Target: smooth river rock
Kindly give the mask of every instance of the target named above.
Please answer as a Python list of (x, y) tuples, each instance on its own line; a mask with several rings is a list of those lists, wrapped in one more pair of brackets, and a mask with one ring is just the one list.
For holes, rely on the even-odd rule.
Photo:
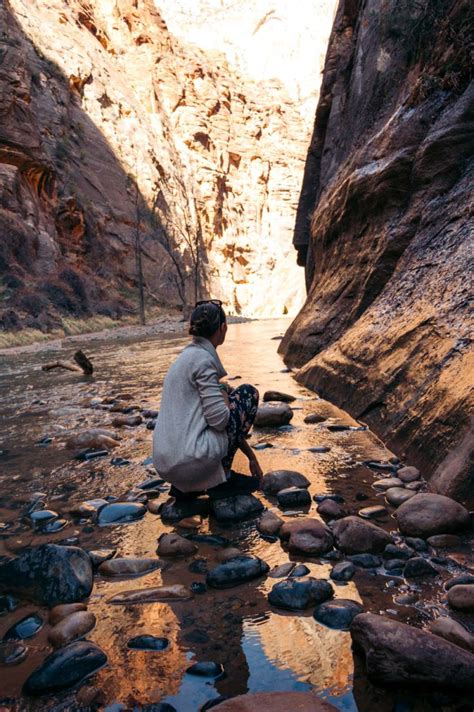
[(303, 506), (307, 506), (311, 504), (311, 497), (309, 492), (305, 489), (294, 487), (290, 487), (279, 491), (277, 495), (278, 504), (282, 508), (290, 508)]
[(348, 561), (343, 561), (336, 564), (333, 568), (330, 574), (330, 578), (338, 582), (346, 582), (352, 579), (356, 572), (356, 567), (352, 562)]
[(323, 517), (327, 519), (339, 519), (345, 516), (345, 512), (338, 502), (328, 498), (325, 499), (317, 505), (317, 512)]
[(178, 534), (171, 533), (169, 534), (162, 534), (158, 540), (158, 546), (156, 553), (160, 556), (190, 556), (196, 553), (198, 548), (193, 542), (186, 539)]
[(127, 643), (127, 647), (131, 649), (151, 651), (163, 651), (169, 646), (169, 642), (167, 638), (143, 634), (145, 635), (140, 635), (130, 638)]
[(375, 481), (372, 486), (376, 489), (381, 490), (388, 490), (392, 488), (400, 487), (404, 486), (402, 482), (399, 478), (393, 477), (389, 478), (385, 478)]
[(280, 530), (280, 536), (283, 541), (288, 541), (288, 547), (290, 551), (301, 552), (310, 555), (316, 556), (327, 553), (333, 547), (333, 537), (330, 531), (323, 523), (316, 519), (308, 517), (294, 519), (284, 523)]
[(425, 559), (421, 557), (416, 557), (407, 560), (403, 570), (403, 574), (405, 578), (414, 578), (438, 575), (438, 571)]
[(398, 507), (402, 504), (410, 499), (416, 495), (416, 492), (400, 487), (393, 487), (385, 491), (385, 498), (387, 502), (394, 507)]
[(95, 615), (89, 611), (78, 611), (63, 619), (52, 628), (48, 635), (48, 639), (52, 646), (56, 648), (62, 647), (74, 641), (84, 637), (88, 633), (95, 627), (96, 621)]
[(269, 570), (269, 566), (258, 557), (247, 555), (242, 555), (224, 563), (219, 564), (209, 572), (206, 577), (206, 581), (208, 585), (214, 588), (226, 588), (236, 586), (261, 576), (267, 574)]
[(51, 626), (54, 626), (62, 620), (70, 615), (79, 611), (83, 611), (87, 610), (86, 604), (81, 602), (77, 602), (79, 603), (63, 604), (59, 605), (52, 608), (49, 613), (48, 621)]
[(364, 610), (361, 604), (351, 599), (335, 599), (325, 602), (317, 606), (313, 614), (314, 619), (330, 628), (340, 630), (349, 630), (352, 620)]
[(186, 586), (179, 584), (153, 587), (123, 591), (115, 595), (111, 598), (107, 600), (107, 603), (115, 605), (129, 605), (142, 604), (166, 601), (172, 601), (187, 600), (192, 598), (192, 593)]
[(51, 607), (61, 603), (69, 603), (76, 602), (88, 597), (92, 589), (93, 581), (93, 572), (90, 558), (86, 552), (77, 547), (69, 547), (52, 544), (45, 544), (32, 548), (17, 558), (0, 566), (0, 589), (8, 591), (33, 600), (41, 604)]
[(454, 533), (470, 527), (470, 516), (468, 510), (459, 503), (452, 499), (439, 494), (421, 493), (414, 496), (398, 508), (395, 514), (401, 532), (408, 536), (426, 538), (438, 534)]
[(283, 524), (283, 519), (282, 519), (274, 513), (270, 511), (265, 511), (262, 515), (257, 522), (257, 528), (259, 532), (266, 535), (273, 536), (277, 535), (280, 529)]
[(336, 540), (337, 547), (342, 551), (349, 554), (366, 553), (376, 553), (382, 551), (392, 540), (389, 534), (379, 527), (356, 516), (350, 516), (339, 520), (335, 523), (332, 530)]
[(465, 627), (458, 622), (448, 617), (440, 617), (433, 621), (429, 625), (429, 631), (434, 634), (439, 636), (450, 642), (474, 653), (474, 635), (469, 632)]
[(428, 545), (435, 548), (453, 548), (459, 546), (462, 542), (461, 538), (456, 535), (452, 534), (440, 534), (429, 537), (427, 540)]
[(309, 577), (307, 578), (293, 578), (276, 583), (273, 587), (268, 596), (269, 603), (276, 607), (288, 610), (302, 610), (312, 605), (318, 604), (331, 598), (334, 594), (333, 588), (328, 581)]
[(136, 502), (114, 502), (101, 508), (98, 515), (98, 524), (101, 526), (127, 524), (141, 519), (147, 511), (147, 507), (144, 504)]
[(264, 393), (263, 398), (263, 402), (270, 402), (275, 401), (285, 403), (290, 403), (296, 400), (295, 396), (288, 394), (282, 392), (269, 390)]
[(420, 474), (419, 470), (415, 467), (411, 466), (406, 466), (401, 468), (397, 472), (397, 477), (405, 483), (409, 483), (417, 480), (420, 478)]
[(5, 666), (16, 665), (22, 662), (27, 657), (28, 649), (26, 645), (19, 641), (8, 641), (4, 640), (0, 642), (0, 665)]
[(463, 612), (474, 612), (474, 584), (459, 584), (450, 587), (447, 594), (448, 602), (450, 607)]
[(37, 614), (31, 614), (24, 617), (12, 625), (3, 636), (3, 641), (12, 640), (23, 640), (34, 636), (44, 627), (44, 620)]
[(242, 494), (214, 500), (211, 503), (211, 512), (218, 522), (227, 523), (239, 522), (249, 517), (259, 514), (263, 511), (264, 507), (260, 500), (251, 494)]
[(287, 403), (266, 403), (258, 407), (257, 413), (254, 422), (254, 427), (276, 427), (289, 424), (293, 416), (293, 410)]
[(66, 447), (71, 450), (80, 449), (104, 449), (106, 450), (115, 448), (120, 444), (115, 433), (113, 431), (97, 428), (86, 430), (72, 436), (66, 441)]
[(211, 661), (203, 661), (195, 663), (186, 669), (186, 673), (192, 675), (209, 678), (221, 678), (224, 674), (224, 669), (222, 665), (218, 663)]
[(49, 655), (43, 662), (27, 679), (23, 687), (24, 693), (30, 695), (42, 695), (56, 692), (69, 688), (95, 672), (105, 665), (107, 661), (107, 656), (98, 646), (88, 642), (80, 641), (71, 644)]
[(290, 470), (278, 470), (274, 471), (270, 471), (263, 476), (261, 486), (266, 495), (277, 495), (279, 491), (292, 487), (304, 488), (308, 488), (310, 484), (309, 480), (304, 475), (299, 472)]
[(351, 625), (350, 632), (354, 645), (364, 652), (368, 678), (377, 684), (411, 686), (443, 691), (452, 690), (459, 690), (463, 692), (474, 689), (474, 655), (446, 640), (429, 632), (371, 613), (363, 613), (355, 618)]
[(119, 557), (103, 562), (98, 568), (98, 573), (103, 576), (109, 577), (122, 576), (127, 577), (136, 576), (140, 576), (162, 567), (162, 562), (157, 559), (145, 558)]

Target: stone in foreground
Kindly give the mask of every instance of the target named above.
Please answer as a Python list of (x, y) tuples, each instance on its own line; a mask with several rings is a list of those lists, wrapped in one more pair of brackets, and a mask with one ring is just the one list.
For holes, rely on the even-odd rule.
[(327, 527), (318, 520), (309, 517), (299, 518), (284, 523), (280, 530), (280, 536), (283, 541), (288, 540), (288, 547), (290, 551), (301, 552), (310, 555), (316, 556), (327, 553), (333, 547), (333, 536)]
[(106, 664), (107, 656), (99, 647), (89, 642), (80, 641), (72, 643), (48, 656), (43, 662), (28, 678), (23, 687), (24, 693), (31, 695), (41, 695), (55, 692), (69, 688), (94, 673)]
[(356, 516), (350, 516), (339, 520), (335, 523), (332, 530), (336, 540), (337, 547), (342, 551), (349, 554), (368, 553), (377, 553), (383, 550), (387, 544), (391, 543), (392, 539), (384, 530), (370, 522), (363, 520)]
[(213, 500), (211, 503), (211, 512), (218, 522), (227, 523), (238, 522), (261, 513), (264, 508), (263, 504), (254, 496), (250, 494), (244, 494)]
[(269, 570), (269, 566), (258, 557), (243, 555), (218, 565), (207, 574), (206, 579), (207, 584), (214, 588), (226, 588), (233, 587), (267, 574)]
[(349, 630), (352, 620), (363, 611), (363, 607), (356, 601), (349, 599), (336, 599), (322, 603), (317, 606), (313, 615), (316, 620), (330, 628), (340, 630)]
[(401, 532), (407, 536), (427, 538), (437, 534), (454, 533), (470, 527), (470, 514), (461, 504), (450, 498), (442, 495), (429, 493), (417, 494), (398, 508), (395, 514)]
[(316, 605), (331, 598), (335, 594), (330, 583), (324, 580), (309, 577), (307, 578), (298, 578), (290, 579), (276, 583), (273, 587), (269, 594), (268, 599), (271, 605), (288, 610), (301, 610), (305, 609), (311, 605)]
[(266, 495), (277, 495), (280, 491), (291, 487), (308, 488), (310, 484), (309, 480), (304, 475), (299, 472), (290, 470), (277, 470), (266, 473), (262, 479), (262, 488)]
[(364, 652), (368, 677), (375, 683), (383, 685), (403, 685), (443, 691), (456, 690), (463, 692), (474, 689), (474, 655), (432, 633), (371, 613), (363, 613), (355, 618), (350, 629), (352, 639), (355, 646)]
[(7, 590), (12, 593), (28, 598), (46, 606), (51, 607), (61, 603), (73, 603), (88, 597), (92, 589), (93, 581), (93, 572), (90, 558), (86, 552), (77, 547), (67, 547), (54, 544), (45, 544), (33, 548), (20, 556), (0, 566), (0, 590)]
[(291, 710), (295, 712), (337, 712), (336, 708), (328, 702), (319, 699), (311, 692), (260, 692), (241, 695), (222, 702), (213, 708), (217, 712), (288, 712)]
[(267, 403), (259, 406), (257, 412), (254, 422), (254, 427), (277, 427), (289, 424), (293, 416), (293, 410), (287, 403)]

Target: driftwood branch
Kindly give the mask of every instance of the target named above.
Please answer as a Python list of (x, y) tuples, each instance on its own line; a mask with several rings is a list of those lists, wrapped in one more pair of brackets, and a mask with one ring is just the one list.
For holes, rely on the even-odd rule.
[(46, 364), (42, 366), (42, 371), (49, 371), (55, 369), (63, 369), (84, 374), (85, 375), (92, 375), (93, 371), (93, 365), (86, 355), (80, 350), (74, 354), (72, 361), (68, 361), (60, 360)]

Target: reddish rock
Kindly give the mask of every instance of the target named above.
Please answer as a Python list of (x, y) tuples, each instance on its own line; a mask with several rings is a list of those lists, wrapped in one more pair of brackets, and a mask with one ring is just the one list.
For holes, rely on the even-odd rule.
[(424, 538), (439, 534), (453, 533), (468, 528), (471, 522), (469, 512), (460, 504), (454, 500), (441, 495), (429, 493), (422, 493), (414, 496), (403, 504), (396, 510), (395, 515), (401, 532), (407, 536)]
[(368, 553), (376, 553), (382, 551), (392, 540), (389, 534), (379, 527), (356, 516), (350, 516), (339, 520), (334, 525), (332, 530), (336, 540), (336, 544), (339, 549), (345, 553), (349, 554)]
[(299, 518), (284, 523), (281, 528), (279, 533), (282, 540), (288, 542), (288, 547), (290, 551), (301, 552), (316, 556), (327, 552), (333, 547), (333, 537), (330, 531), (321, 522), (316, 519), (310, 518)]

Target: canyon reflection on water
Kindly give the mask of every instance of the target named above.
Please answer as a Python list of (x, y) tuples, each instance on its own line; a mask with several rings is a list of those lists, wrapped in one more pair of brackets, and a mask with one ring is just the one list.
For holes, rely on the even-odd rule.
[[(266, 596), (276, 580), (269, 578), (223, 591), (211, 589), (189, 601), (128, 606), (109, 605), (108, 598), (120, 591), (155, 585), (204, 581), (202, 576), (188, 572), (189, 561), (172, 560), (167, 568), (136, 579), (108, 580), (97, 576), (88, 609), (95, 613), (98, 625), (88, 637), (106, 651), (110, 663), (95, 676), (93, 683), (104, 690), (108, 710), (139, 709), (141, 705), (165, 699), (180, 712), (195, 712), (206, 701), (221, 695), (236, 695), (248, 691), (313, 689), (345, 712), (393, 709), (393, 698), (359, 682), (356, 702), (353, 691), (353, 661), (349, 634), (328, 629), (314, 621), (311, 610), (296, 614), (271, 609)], [(34, 544), (77, 537), (83, 549), (116, 546), (119, 556), (155, 557), (157, 537), (163, 532), (177, 530), (150, 513), (134, 524), (101, 528), (70, 521), (66, 528), (52, 536), (38, 535), (21, 521), (21, 509), (29, 492), (43, 490), (47, 505), (70, 520), (69, 505), (93, 497), (124, 496), (130, 488), (148, 476), (151, 434), (144, 426), (128, 429), (114, 455), (131, 461), (124, 467), (113, 466), (108, 458), (84, 463), (72, 459), (62, 443), (66, 435), (86, 427), (110, 427), (112, 414), (90, 407), (90, 398), (129, 393), (133, 402), (148, 407), (158, 406), (165, 370), (189, 338), (181, 334), (126, 339), (111, 335), (81, 339), (58, 346), (42, 347), (2, 357), (0, 368), (0, 399), (3, 415), (0, 519), (6, 524), (0, 542), (4, 555)], [(366, 471), (357, 464), (369, 458), (385, 459), (389, 452), (370, 431), (329, 432), (323, 425), (304, 425), (303, 416), (316, 408), (329, 418), (355, 424), (349, 416), (297, 384), (277, 355), (278, 337), (288, 325), (287, 319), (231, 325), (220, 354), (232, 383), (252, 382), (262, 391), (272, 388), (296, 394), (293, 428), (283, 431), (253, 431), (251, 443), (267, 441), (273, 446), (257, 453), (264, 471), (287, 468), (302, 471), (311, 481), (310, 494), (337, 491), (351, 501), (358, 490), (368, 492), (368, 503), (379, 503)], [(264, 541), (251, 520), (228, 528), (206, 518), (199, 532), (224, 534), (243, 552), (258, 555), (272, 567), (289, 559), (279, 542)], [(335, 596), (365, 601), (366, 608), (378, 612), (393, 605), (388, 579), (361, 572), (356, 581), (335, 587)], [(29, 656), (2, 680), (0, 697), (18, 700), (24, 679), (48, 652), (46, 627), (29, 642)], [(41, 372), (42, 363), (70, 355), (80, 345), (94, 360), (96, 375), (89, 379), (67, 372)], [(170, 645), (164, 652), (154, 653), (127, 649), (128, 638), (144, 633), (167, 637)], [(215, 682), (185, 674), (191, 662), (209, 660), (222, 663), (227, 675)], [(34, 607), (27, 605), (0, 619), (0, 634)], [(327, 578), (331, 565), (304, 557), (312, 575)], [(198, 556), (207, 558), (209, 568), (217, 561), (218, 549), (199, 543)], [(51, 709), (51, 701), (22, 701), (19, 709)], [(309, 452), (308, 447), (329, 445), (328, 453)], [(34, 445), (46, 436), (54, 439), (46, 448)], [(246, 472), (244, 459), (237, 459), (236, 468)], [(430, 709), (415, 703), (403, 709)], [(414, 612), (401, 609), (405, 620)], [(264, 499), (266, 505), (275, 509), (275, 503)]]

